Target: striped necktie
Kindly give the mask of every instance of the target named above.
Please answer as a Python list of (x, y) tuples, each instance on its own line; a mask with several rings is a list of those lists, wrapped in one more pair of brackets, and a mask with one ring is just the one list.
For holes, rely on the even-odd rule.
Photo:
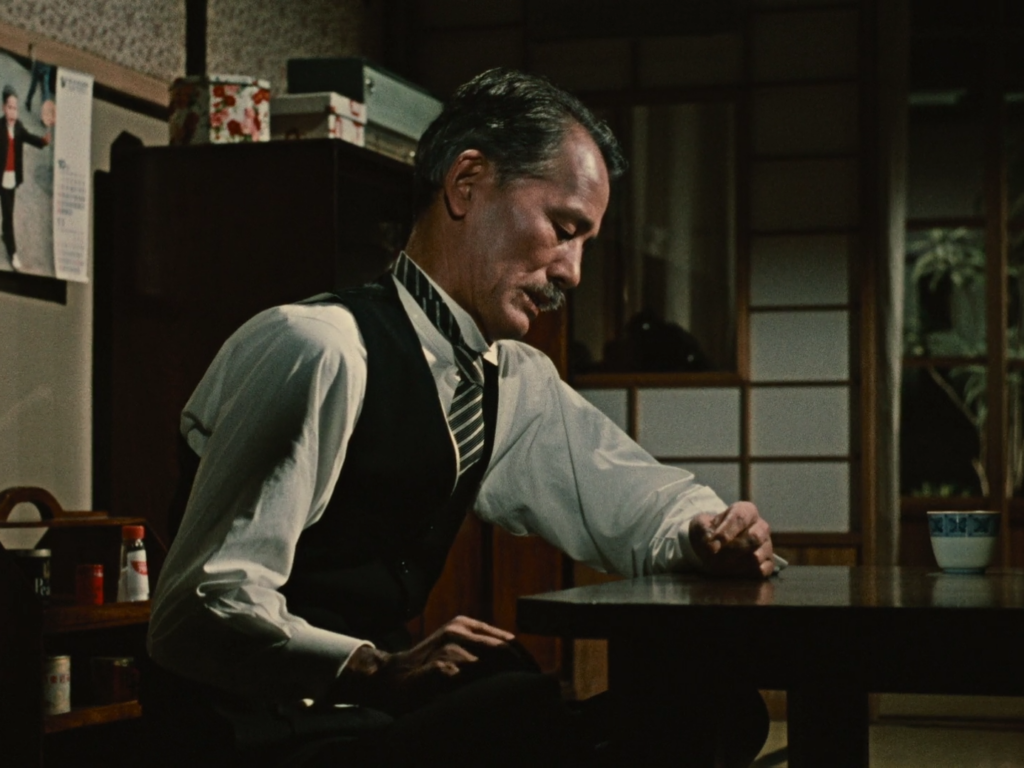
[(482, 357), (465, 344), (457, 322), (450, 310), (424, 274), (403, 251), (395, 265), (394, 274), (416, 300), (434, 325), (451, 344), (456, 362), (461, 374), (447, 418), (448, 423), (457, 445), (460, 476), (480, 459), (485, 443), (483, 408), (484, 371)]

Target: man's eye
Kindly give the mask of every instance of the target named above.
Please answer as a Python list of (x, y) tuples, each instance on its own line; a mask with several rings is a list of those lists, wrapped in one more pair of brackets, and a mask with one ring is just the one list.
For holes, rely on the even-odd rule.
[(563, 227), (557, 224), (553, 223), (553, 227), (557, 238), (560, 241), (564, 241), (572, 239), (574, 236), (574, 234)]

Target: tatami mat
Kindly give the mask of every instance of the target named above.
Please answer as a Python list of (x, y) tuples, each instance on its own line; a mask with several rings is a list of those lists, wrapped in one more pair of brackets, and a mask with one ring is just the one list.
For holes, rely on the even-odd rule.
[[(892, 725), (875, 725), (870, 728), (870, 768), (1024, 768), (1024, 731), (973, 730), (964, 728), (945, 728)], [(755, 766), (760, 767), (777, 766), (784, 768), (788, 765), (783, 751), (786, 743), (786, 723), (773, 721), (768, 741)]]

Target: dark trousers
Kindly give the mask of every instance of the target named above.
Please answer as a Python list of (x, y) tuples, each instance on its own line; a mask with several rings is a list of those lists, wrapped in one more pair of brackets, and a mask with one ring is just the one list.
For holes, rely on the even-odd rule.
[(9, 256), (13, 256), (16, 252), (16, 247), (14, 231), (14, 213), (15, 189), (10, 189), (0, 188), (0, 216), (2, 216), (2, 239)]
[(749, 765), (765, 742), (768, 726), (767, 711), (756, 689), (721, 681), (711, 690), (666, 690), (662, 700), (616, 702), (611, 692), (580, 703), (564, 702), (555, 679), (535, 672), (505, 671), (480, 678), (439, 697), (413, 712), (396, 717), (362, 707), (328, 711), (227, 712), (204, 695), (199, 702), (166, 706), (171, 700), (143, 703), (156, 753), (148, 758), (151, 765), (265, 768), (410, 768), (414, 766), (568, 768), (572, 766), (627, 767), (654, 761), (661, 765), (701, 768)]

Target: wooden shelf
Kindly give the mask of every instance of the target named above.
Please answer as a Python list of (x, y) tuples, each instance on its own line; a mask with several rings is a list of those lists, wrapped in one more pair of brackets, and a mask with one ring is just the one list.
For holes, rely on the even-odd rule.
[(44, 720), (44, 733), (50, 734), (83, 727), (139, 718), (142, 714), (142, 708), (138, 701), (133, 700), (120, 703), (73, 708), (70, 712), (56, 715), (45, 715)]
[(739, 386), (743, 381), (736, 372), (722, 372), (597, 372), (576, 374), (571, 377), (572, 385), (577, 388), (617, 388), (640, 387), (718, 387)]
[(917, 517), (923, 520), (928, 510), (944, 510), (948, 511), (992, 509), (991, 500), (984, 497), (953, 496), (945, 497), (919, 496), (905, 496), (900, 499), (901, 514), (903, 518)]
[(43, 632), (50, 635), (69, 632), (104, 629), (142, 624), (146, 623), (150, 616), (150, 601), (112, 603), (101, 605), (59, 605), (47, 607), (43, 613)]
[(109, 517), (102, 513), (73, 513), (64, 513), (64, 517), (59, 518), (17, 522), (5, 521), (0, 522), (0, 528), (50, 528), (111, 527), (130, 525), (146, 525), (146, 518), (134, 517)]

